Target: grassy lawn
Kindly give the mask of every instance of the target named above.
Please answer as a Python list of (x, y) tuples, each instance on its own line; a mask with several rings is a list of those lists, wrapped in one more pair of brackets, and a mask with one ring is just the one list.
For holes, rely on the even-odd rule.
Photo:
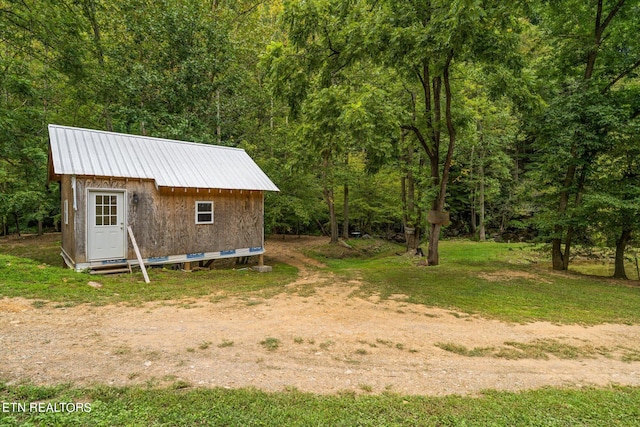
[(0, 426), (54, 425), (65, 426), (182, 426), (205, 425), (238, 426), (296, 426), (319, 425), (352, 426), (488, 426), (640, 426), (640, 388), (617, 388), (576, 390), (544, 389), (519, 393), (487, 392), (477, 397), (436, 397), (402, 396), (388, 393), (376, 396), (345, 394), (323, 396), (293, 391), (277, 393), (268, 393), (250, 389), (227, 390), (223, 389), (181, 388), (119, 388), (101, 387), (82, 389), (60, 386), (56, 387), (10, 386), (0, 383), (0, 401), (29, 403), (32, 402), (82, 402), (91, 404), (91, 412), (61, 413), (44, 413), (0, 412)]
[(370, 245), (365, 241), (355, 242), (354, 250), (319, 247), (308, 254), (326, 263), (335, 272), (350, 278), (361, 277), (363, 284), (359, 292), (361, 296), (378, 295), (384, 300), (394, 294), (403, 294), (411, 302), (469, 313), (511, 322), (548, 321), (558, 323), (598, 324), (606, 322), (632, 324), (640, 323), (640, 287), (637, 281), (614, 281), (604, 277), (588, 276), (571, 272), (554, 273), (542, 258), (540, 252), (535, 245), (516, 243), (474, 242), (462, 240), (447, 240), (440, 243), (441, 265), (433, 267), (418, 266), (419, 258), (401, 255), (404, 248), (389, 246), (371, 258), (357, 245)]
[[(0, 297), (21, 297), (36, 300), (35, 304), (39, 306), (46, 302), (70, 305), (85, 303), (100, 305), (123, 302), (133, 304), (149, 301), (168, 300), (208, 296), (219, 298), (223, 296), (250, 293), (256, 293), (263, 297), (269, 297), (282, 291), (284, 285), (294, 280), (297, 275), (297, 269), (285, 264), (274, 264), (272, 273), (264, 274), (241, 268), (191, 272), (192, 273), (155, 268), (149, 270), (151, 284), (145, 284), (141, 271), (130, 274), (98, 276), (75, 272), (61, 267), (60, 242), (53, 235), (38, 239), (34, 237), (18, 241), (5, 241), (0, 244)], [(99, 282), (102, 286), (99, 290), (87, 285), (91, 281)]]

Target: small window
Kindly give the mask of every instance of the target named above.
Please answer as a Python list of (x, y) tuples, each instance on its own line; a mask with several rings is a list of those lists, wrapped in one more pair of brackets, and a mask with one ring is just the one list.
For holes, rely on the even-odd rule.
[(196, 224), (211, 224), (214, 222), (213, 217), (213, 202), (207, 201), (196, 201)]
[(64, 201), (63, 215), (64, 217), (64, 224), (67, 225), (68, 225), (69, 219), (69, 212), (68, 208), (69, 208), (68, 200), (66, 198)]

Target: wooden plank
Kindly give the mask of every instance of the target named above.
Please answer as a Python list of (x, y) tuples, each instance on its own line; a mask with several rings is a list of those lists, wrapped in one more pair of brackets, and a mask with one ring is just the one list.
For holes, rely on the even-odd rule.
[[(61, 202), (61, 211), (63, 214), (61, 220), (62, 241), (61, 242), (62, 249), (66, 252), (70, 259), (76, 260), (76, 219), (75, 212), (73, 208), (73, 195), (71, 177), (67, 175), (63, 175), (60, 182)], [(65, 199), (67, 203), (68, 213), (68, 223), (65, 225), (64, 218), (64, 211)]]
[(106, 274), (123, 273), (129, 273), (132, 271), (127, 267), (123, 267), (125, 268), (113, 268), (109, 269), (91, 270), (90, 273), (92, 275), (102, 275)]
[(142, 270), (145, 281), (145, 283), (150, 283), (150, 281), (144, 264), (137, 244), (131, 226), (128, 226), (128, 233), (134, 248), (141, 270)]

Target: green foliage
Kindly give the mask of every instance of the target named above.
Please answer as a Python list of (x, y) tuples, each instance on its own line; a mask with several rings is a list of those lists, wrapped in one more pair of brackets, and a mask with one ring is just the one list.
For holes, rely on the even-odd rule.
[(41, 135), (45, 127), (45, 116), (41, 110), (39, 96), (43, 95), (43, 89), (40, 85), (32, 87), (28, 82), (41, 78), (42, 69), (30, 70), (26, 59), (19, 54), (12, 57), (10, 52), (0, 56), (0, 85), (2, 92), (0, 99), (0, 225), (11, 223), (16, 225), (17, 233), (27, 220), (43, 220), (56, 212), (48, 190), (45, 186), (47, 158), (45, 140)]
[[(588, 244), (589, 238), (584, 236), (592, 219), (582, 203), (583, 198), (588, 199), (593, 188), (592, 183), (597, 174), (593, 166), (598, 164), (600, 159), (630, 147), (630, 140), (624, 136), (631, 123), (637, 118), (638, 108), (630, 99), (637, 96), (637, 69), (640, 65), (640, 45), (632, 33), (640, 30), (639, 22), (634, 17), (638, 10), (637, 2), (580, 2), (565, 0), (557, 2), (544, 2), (534, 10), (539, 27), (544, 30), (539, 40), (548, 46), (544, 59), (536, 64), (537, 72), (549, 83), (544, 91), (548, 106), (531, 127), (534, 131), (538, 153), (536, 177), (540, 187), (549, 189), (536, 194), (543, 202), (544, 210), (536, 221), (549, 238), (554, 240), (554, 259), (560, 257), (560, 240), (564, 239), (566, 255), (563, 260), (566, 266), (572, 235), (577, 234)], [(635, 184), (630, 180), (621, 185)]]
[[(388, 165), (381, 168), (376, 172), (367, 171), (365, 161), (362, 155), (355, 154), (349, 157), (349, 162), (342, 176), (342, 180), (349, 185), (349, 199), (350, 221), (356, 230), (362, 233), (367, 233), (372, 235), (385, 233), (396, 228), (402, 222), (402, 207), (399, 190), (400, 176), (398, 169)], [(343, 208), (343, 187), (337, 191), (336, 208), (340, 212)]]
[[(278, 1), (80, 0), (69, 2), (34, 0), (5, 2), (2, 8), (0, 55), (0, 221), (3, 231), (32, 230), (38, 222), (55, 229), (60, 215), (57, 185), (47, 183), (47, 123), (57, 123), (242, 147), (252, 155), (280, 187), (282, 193), (266, 195), (265, 222), (267, 231), (317, 233), (348, 218), (352, 229), (378, 234), (401, 231), (403, 225), (427, 230), (426, 215), (439, 191), (450, 130), (446, 121), (444, 71), (448, 66), (452, 95), (452, 125), (457, 137), (444, 209), (451, 211), (453, 222), (446, 233), (467, 233), (472, 208), (478, 208), (479, 183), (484, 182), (487, 227), (493, 232), (525, 230), (547, 240), (563, 236), (570, 226), (580, 244), (614, 244), (624, 222), (637, 234), (636, 176), (616, 174), (636, 152), (640, 103), (638, 76), (640, 48), (637, 2), (602, 2), (602, 34), (594, 33), (597, 3), (572, 0), (549, 2), (430, 1)], [(412, 177), (414, 210), (402, 205), (400, 180)], [(345, 184), (349, 191), (349, 217), (341, 219)], [(558, 207), (562, 193), (571, 201), (561, 213)], [(575, 168), (575, 178), (564, 183), (569, 168)]]

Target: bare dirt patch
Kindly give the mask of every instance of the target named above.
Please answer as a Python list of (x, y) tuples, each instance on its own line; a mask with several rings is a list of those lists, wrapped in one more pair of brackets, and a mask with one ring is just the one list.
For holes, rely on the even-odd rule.
[(493, 282), (507, 282), (516, 279), (522, 279), (536, 281), (544, 283), (550, 283), (552, 282), (536, 274), (528, 272), (522, 271), (517, 271), (503, 270), (505, 271), (500, 271), (488, 273), (479, 273), (477, 276), (485, 280)]
[[(60, 383), (125, 385), (136, 384), (169, 384), (181, 380), (196, 386), (253, 387), (276, 391), (294, 387), (304, 391), (328, 394), (350, 389), (360, 393), (391, 391), (424, 395), (475, 394), (485, 389), (518, 390), (547, 386), (640, 385), (640, 361), (622, 361), (625, 354), (640, 354), (640, 326), (606, 324), (597, 326), (555, 325), (544, 322), (519, 325), (484, 319), (408, 303), (399, 295), (394, 300), (362, 299), (352, 295), (359, 285), (357, 280), (345, 282), (322, 270), (323, 265), (304, 256), (301, 250), (318, 243), (318, 239), (310, 238), (282, 240), (278, 238), (267, 242), (268, 258), (281, 260), (300, 268), (299, 280), (289, 285), (289, 290), (269, 299), (251, 298), (230, 298), (214, 303), (208, 299), (151, 303), (138, 307), (116, 306), (97, 307), (86, 305), (56, 309), (51, 303), (36, 309), (31, 301), (20, 299), (0, 299), (0, 378), (10, 382), (31, 381), (38, 384)], [(506, 342), (531, 343), (537, 340), (552, 340), (577, 346), (608, 350), (586, 357), (563, 359), (552, 355), (545, 359), (510, 359), (491, 357), (469, 357), (447, 351), (435, 345), (450, 342), (469, 348), (504, 346)], [(313, 292), (294, 292), (312, 286)]]

